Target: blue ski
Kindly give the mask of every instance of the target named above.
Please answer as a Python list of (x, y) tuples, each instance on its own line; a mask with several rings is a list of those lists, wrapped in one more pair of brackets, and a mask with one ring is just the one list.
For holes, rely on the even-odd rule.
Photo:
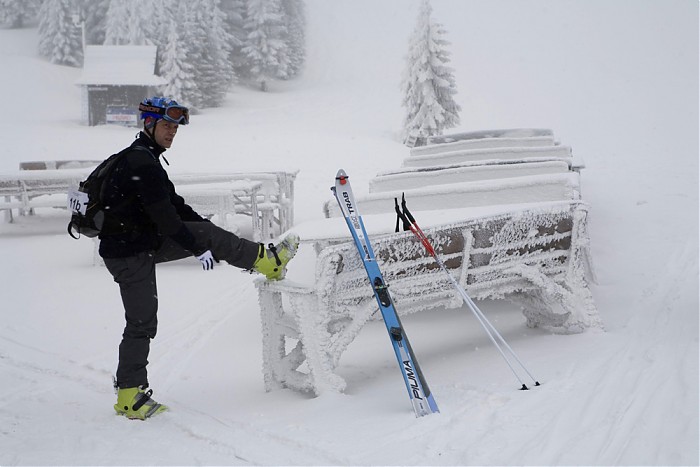
[(411, 347), (407, 336), (402, 326), (377, 262), (361, 217), (358, 212), (347, 174), (341, 168), (336, 175), (335, 186), (331, 188), (338, 202), (362, 260), (392, 343), (416, 417), (427, 415), (432, 413), (439, 412), (437, 405), (419, 366)]

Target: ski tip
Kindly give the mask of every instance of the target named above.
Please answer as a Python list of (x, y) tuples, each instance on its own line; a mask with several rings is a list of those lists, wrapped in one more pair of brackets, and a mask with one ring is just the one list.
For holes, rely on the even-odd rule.
[(347, 182), (349, 177), (343, 169), (339, 169), (336, 175), (336, 179), (341, 185), (345, 185)]

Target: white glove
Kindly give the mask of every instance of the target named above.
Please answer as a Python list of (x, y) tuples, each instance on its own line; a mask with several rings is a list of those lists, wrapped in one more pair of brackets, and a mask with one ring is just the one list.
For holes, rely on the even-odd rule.
[(196, 257), (202, 264), (204, 270), (210, 270), (214, 268), (214, 259), (210, 250), (207, 250), (202, 254)]

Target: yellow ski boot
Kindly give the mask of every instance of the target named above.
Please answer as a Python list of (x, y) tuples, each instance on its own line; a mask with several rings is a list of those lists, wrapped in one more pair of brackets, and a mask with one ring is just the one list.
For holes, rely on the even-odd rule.
[(155, 401), (151, 397), (153, 390), (146, 390), (142, 387), (135, 387), (131, 388), (119, 388), (117, 393), (118, 397), (114, 408), (118, 415), (123, 415), (130, 419), (137, 419), (144, 420), (152, 416), (168, 410), (168, 407)]
[(258, 257), (252, 268), (253, 270), (262, 274), (269, 280), (279, 280), (284, 278), (286, 271), (286, 266), (296, 253), (299, 242), (298, 236), (294, 235), (290, 235), (277, 245), (269, 244), (267, 250), (264, 244), (260, 244)]

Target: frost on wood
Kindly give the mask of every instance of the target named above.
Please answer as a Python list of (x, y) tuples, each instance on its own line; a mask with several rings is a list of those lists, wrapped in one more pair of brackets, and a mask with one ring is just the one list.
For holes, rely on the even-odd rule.
[[(474, 299), (495, 298), (507, 299), (521, 306), (528, 326), (544, 328), (557, 333), (574, 333), (601, 325), (588, 285), (588, 259), (587, 206), (578, 200), (473, 220), (457, 221), (452, 224), (426, 229), (426, 233), (452, 274)], [(342, 355), (368, 320), (381, 318), (366, 274), (354, 244), (350, 242), (325, 247), (318, 254), (314, 285), (296, 284), (288, 280), (276, 283), (257, 280), (264, 333), (264, 368), (266, 388), (287, 387), (320, 394), (326, 391), (343, 391), (345, 383), (334, 371)], [(444, 307), (454, 308), (462, 306), (462, 298), (451, 286), (447, 277), (409, 231), (373, 237), (373, 247), (399, 314), (404, 314)]]

